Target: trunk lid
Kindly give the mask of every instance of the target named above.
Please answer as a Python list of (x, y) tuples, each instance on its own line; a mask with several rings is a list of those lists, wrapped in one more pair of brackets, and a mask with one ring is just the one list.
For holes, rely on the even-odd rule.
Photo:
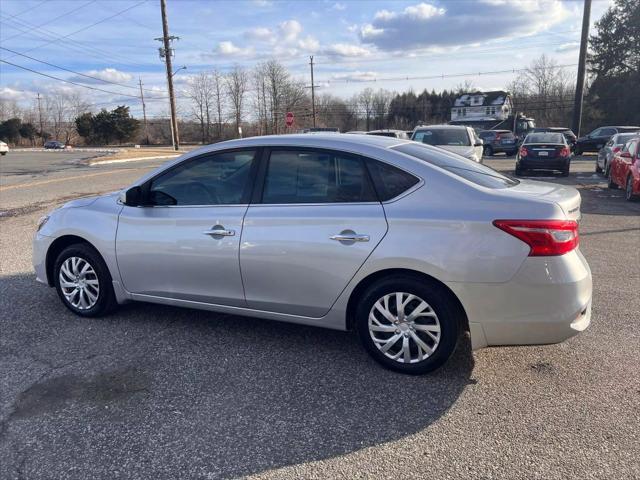
[(580, 209), (581, 203), (581, 197), (579, 191), (573, 187), (546, 182), (542, 182), (527, 180), (521, 180), (519, 184), (509, 188), (510, 191), (528, 196), (541, 198), (552, 201), (559, 205), (566, 215), (568, 219), (579, 221), (581, 217), (581, 213)]

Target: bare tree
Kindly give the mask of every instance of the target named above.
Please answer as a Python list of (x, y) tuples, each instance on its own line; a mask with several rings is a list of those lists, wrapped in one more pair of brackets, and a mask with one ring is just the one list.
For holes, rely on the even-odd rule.
[(365, 121), (366, 131), (369, 131), (371, 128), (371, 118), (373, 113), (374, 93), (373, 89), (368, 87), (363, 90), (359, 95), (359, 103), (365, 115)]
[(248, 88), (249, 76), (246, 70), (239, 66), (235, 66), (225, 77), (225, 82), (226, 88), (233, 110), (235, 121), (236, 134), (240, 136), (240, 132), (245, 96)]
[(203, 144), (207, 143), (210, 137), (211, 104), (215, 91), (213, 80), (210, 74), (202, 72), (192, 78), (187, 90), (187, 94), (191, 101), (193, 115), (200, 124), (201, 140)]
[(376, 128), (380, 129), (385, 127), (385, 121), (393, 94), (387, 90), (381, 89), (373, 94), (372, 101), (372, 109), (375, 115)]

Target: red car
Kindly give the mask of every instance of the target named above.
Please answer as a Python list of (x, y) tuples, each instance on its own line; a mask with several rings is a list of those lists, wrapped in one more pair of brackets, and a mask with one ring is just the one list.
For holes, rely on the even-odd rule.
[(615, 155), (612, 160), (609, 172), (609, 188), (616, 188), (621, 187), (625, 189), (625, 198), (629, 201), (636, 199), (640, 194), (640, 137), (636, 137), (627, 142), (622, 150)]

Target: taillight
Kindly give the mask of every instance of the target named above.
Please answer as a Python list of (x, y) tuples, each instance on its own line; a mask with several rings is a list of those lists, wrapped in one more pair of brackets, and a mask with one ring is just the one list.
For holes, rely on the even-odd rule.
[(520, 156), (523, 157), (528, 155), (528, 150), (524, 146), (520, 148)]
[(501, 139), (501, 135), (499, 134), (497, 134), (495, 138), (495, 140), (499, 140)]
[(560, 156), (563, 157), (567, 157), (570, 155), (570, 151), (569, 147), (563, 147), (560, 152)]
[(578, 222), (570, 220), (496, 220), (492, 223), (497, 227), (526, 243), (531, 248), (529, 256), (556, 256), (565, 254), (577, 248), (579, 241)]

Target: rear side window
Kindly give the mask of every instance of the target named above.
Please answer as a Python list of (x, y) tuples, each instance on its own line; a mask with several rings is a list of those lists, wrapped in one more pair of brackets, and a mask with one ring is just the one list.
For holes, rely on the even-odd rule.
[(273, 150), (270, 156), (264, 184), (262, 203), (271, 204), (337, 203), (354, 202), (372, 202), (377, 200), (362, 158), (338, 152), (319, 150)]
[(392, 147), (392, 149), (434, 165), (469, 181), (484, 187), (497, 189), (510, 187), (518, 184), (519, 181), (506, 176), (486, 166), (460, 156), (423, 145), (415, 143), (408, 143)]
[(391, 165), (379, 161), (367, 159), (367, 164), (375, 185), (376, 190), (379, 198), (382, 202), (390, 200), (400, 195), (408, 190), (418, 183), (419, 179), (411, 174)]

